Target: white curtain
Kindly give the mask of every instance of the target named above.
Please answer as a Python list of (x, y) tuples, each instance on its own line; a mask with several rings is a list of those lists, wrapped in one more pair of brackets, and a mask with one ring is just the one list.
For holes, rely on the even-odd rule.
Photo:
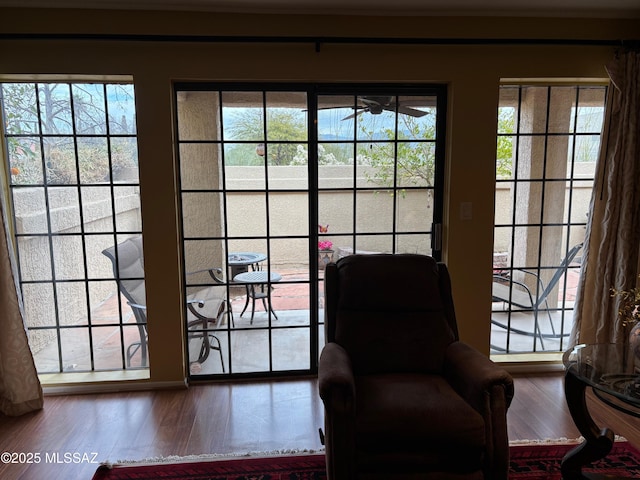
[(0, 412), (6, 415), (15, 416), (43, 408), (43, 397), (42, 390), (28, 343), (27, 333), (25, 329), (14, 260), (9, 238), (3, 198), (0, 198), (0, 346)]
[(594, 343), (621, 343), (627, 341), (628, 332), (618, 317), (618, 304), (611, 296), (611, 287), (629, 289), (636, 284), (640, 243), (640, 120), (640, 52), (619, 52), (607, 68), (610, 83), (605, 120), (586, 235), (583, 266), (578, 287), (571, 344)]

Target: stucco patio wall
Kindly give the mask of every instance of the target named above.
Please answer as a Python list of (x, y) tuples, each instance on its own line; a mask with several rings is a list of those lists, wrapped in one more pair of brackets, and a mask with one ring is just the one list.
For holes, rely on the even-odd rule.
[[(271, 239), (268, 247), (272, 267), (285, 269), (309, 265), (307, 166), (288, 166), (268, 168), (269, 195), (254, 190), (265, 187), (264, 167), (229, 167), (226, 172), (228, 195), (227, 211), (231, 222), (229, 233), (250, 236), (267, 236), (267, 203), (269, 207), (268, 230)], [(114, 283), (104, 280), (112, 277), (111, 262), (100, 252), (113, 244), (111, 191), (108, 187), (91, 189), (83, 197), (84, 228), (80, 227), (80, 213), (76, 188), (52, 189), (49, 200), (50, 220), (53, 233), (101, 233), (86, 237), (87, 267), (89, 282), (89, 305), (93, 309), (114, 293)], [(56, 255), (56, 279), (79, 281), (56, 283), (55, 296), (51, 283), (34, 283), (23, 286), (28, 327), (55, 325), (55, 297), (59, 307), (59, 320), (61, 325), (84, 323), (87, 317), (87, 299), (84, 281), (83, 246), (80, 236), (54, 237), (53, 248)], [(319, 197), (319, 222), (328, 226), (335, 251), (352, 248), (354, 197), (353, 191), (340, 189), (353, 188), (353, 168), (344, 166), (321, 166), (318, 186), (332, 190), (321, 191)], [(364, 169), (355, 181), (357, 185), (376, 188), (359, 194), (356, 201), (357, 221), (356, 230), (359, 234), (383, 230), (391, 231), (394, 212), (392, 195), (381, 185), (372, 184)], [(47, 232), (46, 205), (41, 188), (15, 190), (16, 228), (19, 234), (41, 234)], [(19, 245), (22, 279), (51, 282), (51, 268), (49, 236), (27, 236), (20, 238)], [(400, 195), (398, 203), (398, 232), (430, 231), (433, 199), (425, 193), (407, 190)], [(141, 229), (139, 190), (137, 186), (119, 186), (115, 190), (116, 223), (119, 231), (137, 231)], [(202, 222), (202, 229), (219, 231), (219, 215), (211, 215), (211, 205), (195, 203), (185, 214), (185, 221)], [(573, 189), (572, 207), (577, 218), (586, 218), (592, 187), (586, 182)], [(363, 236), (357, 250), (386, 252), (392, 249), (392, 235)], [(496, 188), (497, 223), (509, 221), (511, 198), (510, 188), (506, 185)], [(407, 235), (401, 240), (400, 251), (407, 252), (429, 253), (430, 249), (424, 235)], [(266, 239), (229, 240), (229, 251), (267, 251)], [(51, 340), (55, 334), (52, 330), (30, 332), (34, 353)], [(508, 252), (510, 242), (509, 229), (500, 229), (496, 231), (495, 252)], [(193, 252), (186, 257), (196, 263), (212, 257), (206, 252)], [(584, 237), (584, 227), (579, 226), (571, 233), (576, 242)], [(204, 265), (187, 264), (187, 270), (208, 267)], [(593, 166), (584, 165), (585, 171)]]
[[(581, 224), (571, 227), (569, 248), (578, 243), (584, 241), (585, 231), (592, 191), (595, 162), (579, 162), (575, 164), (574, 181), (572, 186), (567, 180), (565, 199), (563, 207), (565, 223), (568, 217), (567, 213), (571, 207), (571, 224)], [(496, 187), (495, 225), (506, 225), (512, 223), (513, 206), (513, 200), (511, 188), (512, 183), (498, 183)], [(512, 234), (512, 229), (508, 227), (502, 228), (497, 227), (494, 231), (494, 254), (508, 254), (510, 249)]]
[[(23, 296), (27, 327), (47, 327), (56, 325), (56, 304), (59, 325), (72, 325), (87, 322), (87, 301), (92, 309), (114, 293), (115, 283), (106, 279), (113, 278), (111, 262), (100, 252), (113, 244), (113, 225), (111, 191), (110, 187), (84, 188), (82, 213), (79, 208), (77, 189), (73, 187), (49, 188), (48, 202), (50, 215), (48, 220), (43, 187), (14, 189), (14, 203), (17, 233), (24, 236), (19, 237), (18, 248), (22, 281), (31, 282), (23, 284)], [(118, 186), (113, 189), (117, 228), (122, 231), (141, 231), (139, 188), (135, 186)], [(56, 337), (55, 330), (30, 330), (30, 344), (34, 353)], [(83, 259), (83, 247), (87, 251), (86, 274)], [(79, 233), (99, 233), (85, 236), (85, 246)], [(88, 285), (89, 299), (85, 289), (85, 278), (89, 279)], [(53, 236), (47, 235), (49, 222)], [(50, 251), (54, 252), (55, 263), (51, 259)], [(84, 221), (82, 227), (80, 223), (81, 213)], [(96, 324), (100, 319), (93, 319)]]

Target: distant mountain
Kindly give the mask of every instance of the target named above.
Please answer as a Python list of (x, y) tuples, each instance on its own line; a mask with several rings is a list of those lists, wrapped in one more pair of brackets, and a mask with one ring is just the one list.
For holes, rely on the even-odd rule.
[(343, 141), (347, 142), (351, 141), (351, 137), (346, 136), (342, 136), (331, 134), (325, 134), (319, 133), (318, 137), (319, 141)]

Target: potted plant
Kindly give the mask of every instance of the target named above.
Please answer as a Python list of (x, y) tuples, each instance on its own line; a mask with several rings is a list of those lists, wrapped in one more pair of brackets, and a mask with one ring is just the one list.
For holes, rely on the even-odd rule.
[(628, 290), (619, 290), (611, 287), (611, 297), (619, 297), (619, 304), (618, 315), (624, 327), (629, 327), (629, 344), (636, 357), (640, 358), (640, 289), (638, 286)]
[[(319, 268), (323, 268), (329, 263), (333, 260), (333, 243), (329, 240), (319, 240), (318, 243), (318, 264)], [(320, 235), (321, 234), (327, 233), (329, 225), (324, 226), (322, 225), (318, 225)]]

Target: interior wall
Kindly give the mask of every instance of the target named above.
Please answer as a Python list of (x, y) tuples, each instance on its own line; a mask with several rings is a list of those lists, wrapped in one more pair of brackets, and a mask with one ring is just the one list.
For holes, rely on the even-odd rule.
[[(149, 325), (149, 346), (152, 382), (181, 381), (184, 377), (183, 344), (174, 340), (182, 336), (182, 322), (176, 170), (173, 137), (172, 82), (190, 80), (232, 81), (410, 83), (445, 83), (448, 87), (447, 167), (445, 196), (444, 257), (451, 271), (461, 337), (485, 353), (489, 352), (497, 110), (500, 78), (606, 79), (604, 67), (614, 54), (613, 46), (507, 45), (448, 45), (320, 44), (318, 52), (314, 43), (216, 43), (92, 40), (13, 39), (1, 33), (101, 33), (213, 35), (344, 36), (520, 38), (568, 38), (610, 40), (633, 37), (640, 29), (639, 20), (467, 18), (338, 17), (322, 16), (246, 16), (227, 14), (75, 11), (66, 10), (0, 9), (0, 75), (0, 79), (13, 75), (103, 75), (126, 74), (134, 77), (137, 113), (140, 179), (146, 267)], [(460, 205), (469, 201), (472, 205), (472, 220), (461, 220)]]

